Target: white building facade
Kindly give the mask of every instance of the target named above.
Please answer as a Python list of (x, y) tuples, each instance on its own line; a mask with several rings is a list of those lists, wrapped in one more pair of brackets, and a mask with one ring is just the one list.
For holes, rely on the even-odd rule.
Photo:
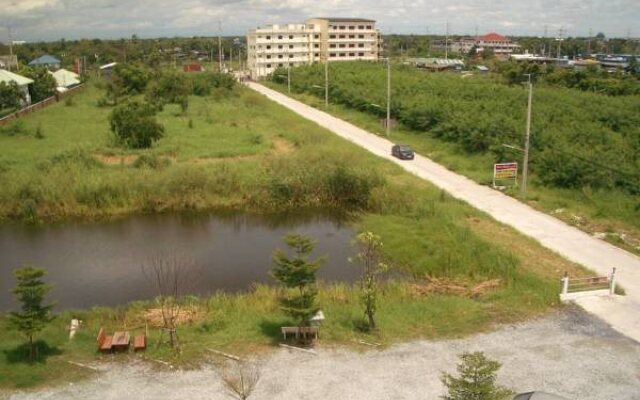
[(280, 67), (291, 67), (328, 61), (367, 60), (377, 60), (380, 54), (381, 38), (380, 33), (375, 27), (375, 21), (366, 19), (352, 18), (311, 18), (304, 24), (288, 24), (270, 25), (250, 31), (247, 35), (247, 64), (252, 78), (257, 79), (268, 75)]

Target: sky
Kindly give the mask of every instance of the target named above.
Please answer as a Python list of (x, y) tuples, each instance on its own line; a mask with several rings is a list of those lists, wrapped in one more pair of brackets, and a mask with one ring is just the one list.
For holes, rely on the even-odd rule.
[(8, 42), (10, 30), (12, 39), (28, 41), (89, 38), (116, 38), (129, 37), (134, 34), (142, 38), (184, 36), (214, 36), (220, 31), (226, 36), (242, 36), (250, 29), (273, 23), (301, 23), (311, 17), (357, 17), (374, 19), (383, 33), (414, 34), (444, 34), (448, 22), (451, 34), (480, 34), (493, 31), (507, 35), (545, 36), (558, 36), (562, 28), (564, 36), (587, 36), (592, 29), (593, 35), (601, 31), (608, 37), (640, 37), (640, 0), (347, 0), (0, 0), (0, 41)]

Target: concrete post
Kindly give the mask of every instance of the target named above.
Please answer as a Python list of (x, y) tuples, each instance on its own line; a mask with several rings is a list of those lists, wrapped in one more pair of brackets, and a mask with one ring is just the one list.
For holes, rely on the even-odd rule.
[(568, 293), (569, 279), (567, 273), (565, 273), (565, 276), (561, 279), (562, 281), (562, 294), (565, 295)]
[(615, 293), (616, 282), (615, 278), (616, 268), (614, 267), (610, 276), (610, 295), (614, 295)]

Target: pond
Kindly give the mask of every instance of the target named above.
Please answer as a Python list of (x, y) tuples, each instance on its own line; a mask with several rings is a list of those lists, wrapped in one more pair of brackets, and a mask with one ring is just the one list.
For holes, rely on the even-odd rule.
[(38, 266), (49, 271), (45, 280), (55, 286), (47, 299), (57, 302), (56, 310), (120, 305), (135, 300), (149, 299), (155, 297), (154, 286), (141, 268), (157, 255), (187, 257), (198, 266), (197, 280), (191, 289), (194, 294), (206, 295), (219, 290), (234, 292), (248, 289), (253, 282), (274, 283), (268, 272), (272, 267), (271, 256), (275, 248), (286, 249), (282, 237), (290, 232), (312, 235), (318, 241), (313, 256), (328, 256), (318, 273), (319, 280), (353, 282), (359, 274), (358, 268), (350, 264), (347, 259), (355, 252), (350, 243), (355, 232), (338, 218), (323, 216), (272, 217), (266, 218), (249, 215), (155, 215), (133, 217), (123, 220), (104, 223), (73, 223), (61, 225), (30, 226), (20, 225), (0, 225), (0, 311), (6, 311), (17, 306), (10, 291), (16, 285), (12, 271), (26, 264)]

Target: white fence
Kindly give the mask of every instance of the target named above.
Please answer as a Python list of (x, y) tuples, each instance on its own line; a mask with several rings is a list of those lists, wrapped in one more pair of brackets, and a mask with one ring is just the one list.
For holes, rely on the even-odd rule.
[(616, 272), (616, 268), (613, 268), (611, 274), (608, 276), (603, 276), (583, 278), (569, 278), (567, 274), (561, 279), (562, 287), (560, 297), (561, 301), (568, 301), (583, 297), (594, 296), (609, 296), (615, 294), (616, 282), (615, 276)]

